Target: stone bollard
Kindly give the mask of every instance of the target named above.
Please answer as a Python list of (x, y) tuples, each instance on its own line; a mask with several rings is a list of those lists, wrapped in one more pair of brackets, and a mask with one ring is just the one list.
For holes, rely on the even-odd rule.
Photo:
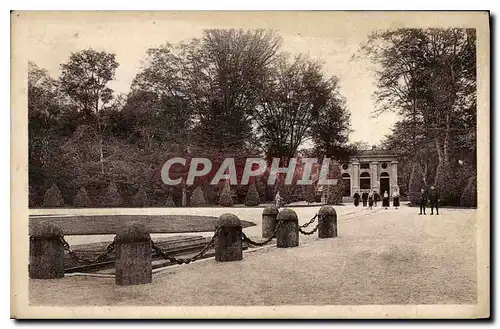
[(64, 236), (61, 228), (48, 222), (43, 222), (41, 223), (30, 226), (30, 242), (29, 265), (29, 277), (32, 279), (55, 279), (64, 277), (64, 247), (61, 238)]
[(217, 223), (218, 231), (214, 241), (215, 247), (215, 260), (218, 262), (237, 261), (242, 260), (242, 227), (241, 222), (237, 216), (233, 214), (227, 213), (220, 216)]
[(328, 205), (321, 207), (318, 213), (318, 238), (332, 238), (338, 236), (337, 229), (337, 215), (335, 209), (331, 206)]
[(276, 225), (276, 221), (278, 213), (278, 209), (274, 206), (271, 206), (264, 209), (262, 215), (262, 237), (265, 238), (269, 238), (273, 235)]
[(284, 209), (279, 212), (277, 218), (277, 222), (281, 222), (277, 232), (277, 248), (284, 248), (295, 247), (299, 245), (299, 240), (298, 219), (297, 215), (294, 210), (288, 209)]
[(115, 250), (116, 254), (115, 269), (115, 281), (117, 285), (134, 285), (152, 283), (152, 245), (149, 233), (145, 226), (139, 223), (133, 222), (125, 225), (115, 236)]

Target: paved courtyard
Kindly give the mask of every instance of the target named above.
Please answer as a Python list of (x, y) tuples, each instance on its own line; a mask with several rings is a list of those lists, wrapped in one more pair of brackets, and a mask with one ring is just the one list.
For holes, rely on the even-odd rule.
[[(454, 209), (443, 209), (439, 216), (418, 216), (418, 209), (404, 206), (398, 210), (378, 208), (370, 209), (349, 205), (336, 207), (339, 218), (339, 238), (319, 240), (316, 236), (300, 236), (300, 247), (280, 250), (272, 246), (245, 253), (241, 262), (217, 263), (212, 259), (203, 260), (187, 265), (170, 267), (153, 275), (153, 284), (122, 287), (115, 285), (113, 278), (104, 278), (73, 276), (58, 280), (30, 280), (30, 304), (35, 305), (190, 305), (334, 305), (405, 304), (476, 304), (476, 210)], [(262, 208), (170, 208), (166, 209), (120, 209), (121, 214), (195, 214), (216, 216), (231, 211), (242, 219), (252, 221), (258, 225), (244, 229), (249, 237), (260, 237)], [(31, 210), (32, 214), (50, 213), (55, 214), (116, 214), (116, 209), (83, 209), (79, 210)], [(76, 236), (67, 238), (70, 244), (110, 240), (112, 236)], [(319, 207), (295, 208), (301, 224), (306, 222), (318, 211)], [(211, 231), (203, 235), (212, 236)]]

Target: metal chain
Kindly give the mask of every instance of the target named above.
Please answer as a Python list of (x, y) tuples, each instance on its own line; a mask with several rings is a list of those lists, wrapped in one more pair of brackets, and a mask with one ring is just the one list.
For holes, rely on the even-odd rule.
[(105, 261), (108, 257), (111, 252), (113, 252), (115, 246), (115, 242), (114, 241), (108, 245), (105, 251), (97, 256), (97, 258), (93, 259), (89, 259), (83, 258), (77, 255), (71, 248), (69, 244), (64, 238), (65, 237), (60, 237), (64, 249), (72, 259), (79, 263), (84, 264), (88, 264), (99, 263)]
[(169, 255), (164, 251), (157, 245), (152, 241), (152, 247), (156, 254), (160, 255), (164, 259), (169, 261), (180, 265), (184, 264), (188, 264), (197, 260), (205, 255), (210, 248), (214, 243), (214, 240), (218, 233), (220, 229), (218, 228), (217, 228), (214, 233), (214, 234), (210, 240), (204, 247), (202, 250), (193, 256), (189, 258), (184, 259), (180, 259)]
[(305, 228), (307, 227), (315, 221), (318, 216), (318, 214), (315, 214), (313, 218), (308, 222), (298, 227), (301, 228)]
[(270, 242), (273, 238), (275, 238), (279, 228), (281, 226), (282, 222), (283, 221), (279, 221), (276, 226), (271, 236), (265, 240), (261, 242), (258, 242), (254, 241), (247, 237), (245, 233), (241, 233), (243, 241), (248, 243), (252, 245), (259, 246), (263, 246)]
[(299, 232), (305, 235), (311, 235), (315, 233), (318, 229), (319, 227), (319, 223), (312, 231), (308, 232), (307, 232), (303, 230), (301, 230), (303, 229), (299, 227)]

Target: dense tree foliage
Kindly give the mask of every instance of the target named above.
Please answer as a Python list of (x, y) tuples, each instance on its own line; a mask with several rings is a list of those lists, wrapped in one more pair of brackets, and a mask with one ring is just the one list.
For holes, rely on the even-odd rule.
[[(400, 118), (384, 145), (398, 154), (403, 174), (399, 176), (401, 184), (408, 185), (411, 193), (412, 187), (419, 185), (411, 175), (422, 173), (422, 186), (437, 185), (444, 204), (455, 205), (459, 203), (460, 195), (466, 181), (470, 175), (475, 175), (476, 149), (476, 43), (475, 30), (469, 29), (399, 29), (374, 33), (363, 48), (364, 52), (377, 64), (377, 91), (375, 95), (379, 105), (378, 111), (396, 111)], [(459, 165), (459, 161), (471, 164), (467, 170)], [(414, 164), (419, 164), (416, 170)]]

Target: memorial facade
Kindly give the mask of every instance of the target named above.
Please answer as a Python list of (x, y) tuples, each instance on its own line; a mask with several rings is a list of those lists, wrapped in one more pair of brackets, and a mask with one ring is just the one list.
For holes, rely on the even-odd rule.
[(343, 187), (343, 196), (350, 199), (357, 191), (360, 195), (364, 192), (375, 191), (382, 195), (384, 191), (388, 191), (389, 195), (392, 195), (393, 191), (398, 188), (397, 156), (390, 152), (373, 147), (371, 150), (363, 151), (352, 157), (346, 162), (341, 165), (341, 176)]

